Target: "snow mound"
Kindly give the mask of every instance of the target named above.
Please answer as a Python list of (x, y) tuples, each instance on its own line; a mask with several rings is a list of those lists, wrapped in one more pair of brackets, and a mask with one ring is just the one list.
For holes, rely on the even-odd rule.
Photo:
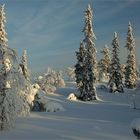
[[(45, 93), (45, 92), (39, 89), (36, 93), (36, 90), (35, 89), (38, 87), (36, 86), (34, 87), (35, 92), (33, 92), (33, 96), (32, 94), (30, 98), (34, 99), (32, 100), (31, 100), (33, 104), (32, 107), (32, 111), (42, 111), (53, 112), (60, 111), (64, 111), (64, 110), (63, 106), (59, 103), (55, 101), (53, 101), (49, 99), (48, 98)], [(35, 93), (37, 94), (34, 94)]]
[(136, 118), (138, 119), (134, 119), (131, 124), (132, 129), (135, 129), (140, 132), (140, 118)]
[(49, 112), (63, 111), (64, 111), (64, 110), (63, 106), (59, 103), (52, 101), (48, 101), (46, 104), (46, 111)]
[(102, 85), (97, 85), (99, 86), (96, 88), (101, 89), (107, 90), (107, 89), (106, 85), (100, 84)]
[(31, 87), (30, 94), (27, 95), (26, 99), (29, 104), (32, 105), (33, 102), (36, 94), (39, 92), (40, 86), (37, 84), (33, 84)]
[(44, 88), (43, 88), (46, 93), (48, 94), (52, 93), (56, 91), (56, 87), (52, 85), (48, 84), (44, 85)]
[(136, 118), (138, 119), (134, 119), (131, 124), (132, 129), (135, 136), (137, 136), (138, 139), (140, 139), (140, 118)]
[(77, 98), (74, 93), (70, 93), (68, 97), (67, 98), (68, 100), (72, 100), (73, 101), (77, 100)]
[(27, 95), (26, 99), (29, 104), (32, 105), (32, 103), (34, 99), (34, 95), (29, 95), (31, 94)]

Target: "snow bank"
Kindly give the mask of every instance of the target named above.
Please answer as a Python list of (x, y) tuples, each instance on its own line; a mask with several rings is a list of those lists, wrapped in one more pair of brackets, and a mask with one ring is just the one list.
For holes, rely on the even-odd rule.
[(77, 100), (77, 98), (74, 93), (70, 93), (68, 97), (67, 98), (68, 100), (72, 100), (73, 101)]
[(131, 104), (132, 107), (135, 108), (140, 109), (140, 81), (137, 81), (136, 88), (134, 89), (127, 89), (127, 92), (130, 92), (130, 96), (131, 94), (130, 98), (132, 103)]
[(64, 110), (63, 106), (59, 103), (52, 101), (48, 101), (45, 106), (46, 107), (46, 111), (49, 112), (63, 111), (64, 111)]
[(40, 86), (37, 84), (33, 84), (31, 87), (30, 92), (27, 96), (26, 99), (29, 104), (32, 105), (36, 94), (39, 92)]
[(134, 119), (131, 124), (132, 129), (135, 129), (140, 132), (140, 118), (136, 118), (138, 119)]
[(64, 110), (63, 106), (59, 103), (55, 101), (49, 100), (46, 95), (46, 93), (42, 90), (41, 90), (39, 85), (37, 84), (33, 84), (32, 87), (30, 95), (29, 94), (27, 99), (29, 104), (30, 103), (32, 110), (33, 111), (42, 111), (53, 112), (60, 111), (64, 111)]
[(140, 118), (136, 118), (138, 119), (134, 119), (131, 124), (132, 129), (135, 136), (137, 136), (138, 139), (140, 139)]
[(53, 112), (60, 111), (64, 111), (64, 110), (63, 106), (59, 103), (55, 101), (49, 100), (46, 95), (42, 92), (38, 92), (40, 93), (37, 93), (34, 99), (33, 104), (32, 111), (42, 111)]
[(45, 86), (44, 84), (43, 90), (48, 94), (52, 93), (56, 91), (56, 87), (52, 85), (48, 84), (46, 84)]
[(107, 91), (108, 89), (106, 85), (107, 84), (98, 84), (96, 87), (98, 88), (96, 89), (103, 90)]
[(39, 103), (43, 104), (43, 105), (45, 109), (45, 111), (50, 112), (63, 111), (64, 111), (64, 110), (63, 106), (59, 103), (55, 101), (53, 101), (47, 98), (48, 97), (44, 94), (42, 93), (44, 92), (40, 92), (37, 94), (39, 99), (38, 100)]

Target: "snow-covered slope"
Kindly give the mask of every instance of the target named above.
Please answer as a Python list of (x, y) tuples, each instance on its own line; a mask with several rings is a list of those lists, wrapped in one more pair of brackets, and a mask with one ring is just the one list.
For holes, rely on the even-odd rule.
[(69, 93), (75, 93), (75, 89), (71, 82), (71, 87), (60, 88), (57, 90), (58, 96), (54, 94), (55, 95), (49, 95), (48, 99), (49, 98), (55, 100), (61, 103), (65, 109), (65, 111), (57, 112), (32, 112), (28, 118), (18, 118), (15, 128), (7, 132), (0, 133), (0, 140), (134, 140), (137, 138), (133, 134), (131, 127), (131, 122), (136, 118), (140, 118), (140, 110), (134, 110), (130, 105), (131, 101), (128, 94), (124, 93), (125, 94), (110, 94), (106, 91), (101, 90), (97, 90), (99, 97), (102, 101), (91, 102), (71, 101), (68, 100), (67, 97)]

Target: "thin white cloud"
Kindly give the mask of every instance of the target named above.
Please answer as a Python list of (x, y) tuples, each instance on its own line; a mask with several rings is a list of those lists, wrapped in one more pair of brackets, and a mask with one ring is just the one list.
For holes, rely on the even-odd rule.
[[(126, 1), (122, 1), (123, 3), (122, 5), (121, 2), (118, 0), (116, 1), (109, 1), (114, 3), (109, 7), (107, 6), (108, 7), (104, 6), (101, 6), (102, 9), (103, 7), (103, 11), (101, 8), (100, 13), (98, 13), (98, 17), (96, 17), (97, 21), (95, 22), (101, 22), (108, 19), (108, 20), (114, 16), (116, 16), (116, 14), (123, 12), (121, 11), (130, 6), (131, 6), (131, 2), (130, 4), (129, 0), (125, 2)], [(100, 6), (98, 3), (98, 7), (100, 7)], [(95, 13), (96, 15), (96, 12)]]
[[(9, 39), (10, 47), (23, 50), (25, 48), (29, 50), (30, 56), (29, 58), (32, 64), (31, 64), (34, 70), (36, 66), (39, 61), (41, 61), (40, 68), (44, 64), (48, 64), (52, 62), (55, 63), (54, 60), (50, 61), (56, 56), (59, 56), (58, 59), (62, 56), (65, 58), (65, 63), (71, 64), (69, 63), (74, 59), (72, 54), (74, 53), (74, 48), (78, 48), (79, 47), (80, 37), (80, 33), (83, 26), (83, 22), (81, 17), (79, 16), (84, 15), (84, 10), (82, 6), (86, 6), (82, 2), (87, 3), (92, 0), (86, 1), (82, 0), (72, 1), (61, 3), (56, 0), (56, 3), (50, 0), (50, 1), (40, 7), (40, 9), (36, 7), (28, 7), (28, 12), (20, 12), (21, 13), (22, 13), (21, 17), (20, 17), (19, 13), (14, 12), (12, 16), (12, 24), (16, 24), (13, 26), (17, 26), (16, 30), (13, 36)], [(96, 23), (102, 22), (107, 19), (108, 20), (119, 13), (121, 11), (127, 7), (130, 6), (130, 2), (126, 2), (125, 4), (117, 4), (105, 10), (105, 8), (99, 10), (98, 16), (97, 18), (97, 14), (95, 10), (95, 15)], [(102, 30), (100, 32), (100, 28), (96, 29), (99, 33), (103, 32), (105, 37), (106, 36), (110, 36), (111, 38), (107, 40), (106, 40), (109, 44), (111, 42), (112, 36), (113, 32), (112, 31), (112, 27), (106, 29), (106, 25), (104, 25), (104, 31), (101, 27)], [(67, 35), (67, 31), (73, 29), (71, 28), (76, 26), (79, 25), (79, 34), (76, 38), (71, 36), (70, 40), (66, 35)], [(118, 29), (123, 27), (125, 23), (120, 23), (113, 26), (113, 31)], [(102, 38), (100, 40), (101, 34), (99, 34), (100, 36), (98, 40), (97, 41), (102, 43), (105, 42), (105, 40), (106, 39)], [(62, 61), (61, 65), (64, 65), (62, 58), (58, 62)], [(94, 6), (97, 6), (96, 3), (99, 4), (96, 1)], [(8, 17), (8, 22), (10, 22), (11, 16), (10, 19)], [(126, 25), (126, 29), (123, 30), (127, 31), (127, 23)], [(80, 13), (76, 13), (81, 11), (81, 15), (77, 15), (80, 14)], [(79, 24), (79, 17), (81, 21)], [(12, 11), (15, 8), (11, 8)], [(26, 7), (25, 6), (25, 11), (26, 11)], [(22, 20), (19, 19), (21, 19), (22, 16)], [(50, 57), (50, 59), (47, 58)], [(93, 3), (94, 5), (94, 0)], [(124, 38), (125, 40), (125, 35)]]
[[(73, 20), (69, 21), (66, 22), (66, 19), (67, 13), (71, 13), (75, 12), (71, 9), (66, 7), (64, 7), (57, 5), (56, 7), (56, 5), (53, 7), (57, 9), (50, 8), (47, 6), (43, 7), (39, 13), (33, 18), (23, 26), (19, 27), (16, 31), (16, 33), (14, 37), (11, 41), (12, 42), (15, 44), (15, 43), (19, 43), (24, 41), (25, 40), (30, 39), (28, 40), (35, 38), (35, 40), (39, 41), (40, 43), (44, 42), (44, 39), (49, 40), (55, 40), (55, 37), (60, 36), (62, 35), (58, 33), (68, 26), (72, 25), (74, 22)], [(61, 17), (57, 16), (57, 15), (56, 11), (61, 8), (63, 8), (63, 14), (62, 12)], [(41, 30), (46, 30), (45, 33), (46, 34), (43, 34), (37, 32)], [(33, 12), (32, 14), (34, 14)], [(35, 42), (36, 44), (36, 41)]]

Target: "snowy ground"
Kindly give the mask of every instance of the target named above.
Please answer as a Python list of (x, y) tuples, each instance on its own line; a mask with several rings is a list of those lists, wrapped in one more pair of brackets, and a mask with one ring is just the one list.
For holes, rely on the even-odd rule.
[(99, 89), (97, 90), (99, 97), (102, 101), (94, 102), (89, 102), (85, 103), (78, 101), (70, 101), (66, 99), (69, 93), (76, 91), (72, 83), (68, 83), (66, 88), (62, 88), (57, 90), (58, 95), (49, 95), (50, 98), (54, 98), (63, 105), (66, 111), (56, 112), (44, 112), (40, 113), (32, 112), (29, 118), (18, 118), (15, 128), (7, 132), (0, 133), (0, 140), (136, 140), (136, 138), (133, 134), (130, 126), (133, 119), (140, 117), (140, 110), (138, 109), (134, 110), (130, 105), (131, 102), (128, 94), (110, 94), (106, 91), (101, 90)]

